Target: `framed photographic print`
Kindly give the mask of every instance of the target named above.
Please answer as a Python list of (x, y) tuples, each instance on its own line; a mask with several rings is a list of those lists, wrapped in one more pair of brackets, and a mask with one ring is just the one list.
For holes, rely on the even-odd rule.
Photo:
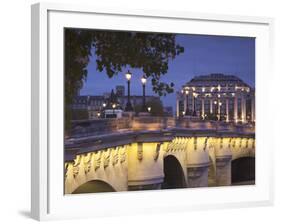
[(272, 180), (272, 146), (268, 122), (272, 112), (264, 92), (270, 88), (272, 36), (272, 19), (240, 16), (231, 16), (193, 13), (116, 9), (98, 9), (89, 7), (41, 3), (32, 6), (32, 217), (42, 220), (58, 218), (95, 217), (107, 215), (121, 215), (141, 213), (176, 211), (195, 209), (254, 206), (271, 204), (273, 199)]

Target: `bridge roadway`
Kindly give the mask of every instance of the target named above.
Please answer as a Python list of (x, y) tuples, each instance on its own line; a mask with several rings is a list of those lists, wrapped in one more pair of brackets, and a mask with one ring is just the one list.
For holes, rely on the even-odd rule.
[[(135, 118), (107, 119), (74, 122), (71, 134), (65, 141), (65, 193), (79, 193), (99, 191), (107, 189), (111, 191), (120, 191), (150, 189), (213, 186), (224, 186), (232, 184), (231, 167), (232, 162), (241, 158), (255, 158), (255, 140), (254, 125), (239, 125), (220, 122), (200, 121), (184, 119), (142, 117)], [(96, 186), (102, 186), (98, 191)]]

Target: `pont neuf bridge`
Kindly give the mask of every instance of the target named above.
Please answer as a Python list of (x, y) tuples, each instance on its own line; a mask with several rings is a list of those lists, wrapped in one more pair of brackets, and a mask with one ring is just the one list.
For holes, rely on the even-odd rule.
[(182, 118), (148, 117), (132, 117), (134, 118), (102, 119), (82, 121), (73, 121), (71, 134), (65, 138), (65, 174), (65, 194), (113, 191), (121, 191), (194, 187), (223, 186), (228, 186), (240, 181), (254, 183), (255, 173), (255, 126), (251, 124), (240, 124), (215, 121), (201, 121)]

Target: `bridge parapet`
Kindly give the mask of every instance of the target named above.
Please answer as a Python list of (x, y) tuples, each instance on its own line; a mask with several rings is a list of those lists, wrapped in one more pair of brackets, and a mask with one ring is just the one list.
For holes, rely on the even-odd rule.
[(70, 135), (70, 136), (75, 137), (82, 137), (100, 134), (105, 134), (111, 132), (115, 132), (119, 130), (128, 130), (132, 128), (132, 118), (126, 117), (127, 118), (109, 119), (102, 119), (86, 120), (82, 120), (72, 121)]
[(250, 133), (254, 133), (255, 129), (254, 125), (238, 124), (212, 121), (192, 120), (186, 118), (162, 117), (123, 117), (125, 118), (113, 119), (98, 119), (92, 120), (72, 121), (72, 128), (70, 134), (71, 137), (82, 137), (112, 133), (116, 132), (133, 131), (148, 131), (168, 129), (179, 128), (189, 129), (196, 130), (204, 130), (226, 132), (224, 131), (233, 132)]

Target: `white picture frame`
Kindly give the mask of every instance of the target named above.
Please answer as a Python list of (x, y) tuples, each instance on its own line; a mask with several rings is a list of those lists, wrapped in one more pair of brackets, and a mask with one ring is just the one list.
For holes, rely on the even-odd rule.
[[(66, 5), (61, 4), (39, 3), (32, 6), (32, 156), (31, 213), (33, 218), (40, 220), (92, 217), (133, 214), (176, 211), (182, 211), (194, 209), (202, 209), (240, 207), (271, 205), (273, 201), (273, 145), (270, 134), (266, 130), (270, 128), (269, 124), (271, 112), (267, 95), (263, 93), (270, 89), (271, 81), (268, 75), (272, 73), (273, 25), (273, 19), (269, 18), (207, 14), (200, 13), (139, 10), (115, 9), (98, 9), (92, 6)], [(63, 182), (61, 173), (63, 172), (63, 107), (63, 56), (63, 40), (62, 31), (63, 27), (100, 28), (122, 30), (163, 31), (199, 34), (205, 34), (239, 36), (251, 36), (256, 37), (256, 118), (256, 144), (257, 154), (256, 163), (257, 177), (255, 187), (251, 186), (187, 189), (163, 191), (135, 192), (107, 193), (106, 194), (65, 196), (63, 192)]]

